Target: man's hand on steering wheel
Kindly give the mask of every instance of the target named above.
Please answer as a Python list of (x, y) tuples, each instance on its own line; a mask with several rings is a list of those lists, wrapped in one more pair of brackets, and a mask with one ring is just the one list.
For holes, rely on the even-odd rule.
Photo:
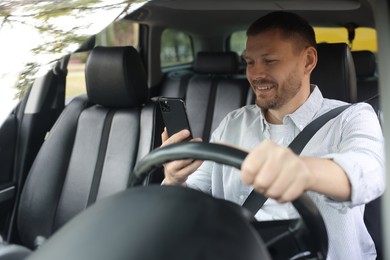
[(300, 196), (303, 192), (311, 187), (314, 181), (313, 175), (302, 158), (298, 156), (289, 149), (278, 145), (271, 141), (267, 140), (259, 144), (255, 149), (250, 152), (244, 161), (241, 170), (241, 178), (244, 183), (248, 185), (252, 185), (257, 192), (261, 193), (270, 198), (277, 200), (281, 203), (291, 201)]

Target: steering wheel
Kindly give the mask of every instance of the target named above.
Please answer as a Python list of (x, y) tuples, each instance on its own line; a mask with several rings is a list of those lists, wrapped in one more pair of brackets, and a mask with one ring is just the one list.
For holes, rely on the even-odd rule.
[[(189, 142), (183, 142), (166, 146), (156, 149), (143, 158), (137, 165), (133, 171), (132, 178), (129, 183), (130, 187), (133, 186), (141, 185), (153, 169), (167, 162), (182, 159), (189, 159), (208, 160), (227, 165), (240, 169), (247, 153), (232, 147), (213, 143)], [(294, 256), (294, 259), (303, 259), (309, 255), (317, 257), (317, 259), (326, 259), (328, 248), (328, 237), (325, 225), (322, 217), (318, 209), (311, 199), (305, 193), (291, 202), (302, 218), (298, 221), (277, 221), (267, 222), (266, 227), (272, 227), (280, 225), (286, 225), (290, 232), (296, 232), (300, 237), (303, 233), (308, 231), (310, 236), (311, 252), (306, 251), (299, 255)], [(285, 237), (288, 232), (282, 232), (278, 238), (274, 238), (265, 245), (269, 246), (280, 239)], [(258, 222), (257, 226), (261, 228), (263, 222)]]
[[(99, 200), (67, 223), (45, 242), (42, 247), (32, 253), (26, 260), (53, 259), (62, 260), (71, 259), (100, 260), (111, 259), (115, 260), (130, 259), (148, 260), (161, 259), (203, 259), (242, 259), (249, 260), (262, 259), (267, 260), (274, 256), (256, 226), (264, 222), (256, 222), (249, 211), (230, 201), (214, 198), (209, 195), (193, 189), (173, 186), (149, 185), (134, 187)], [(129, 186), (140, 185), (153, 168), (166, 162), (178, 159), (191, 159), (211, 160), (239, 168), (247, 154), (231, 147), (215, 144), (186, 142), (156, 149), (144, 158), (135, 168)], [(306, 226), (311, 239), (310, 249), (288, 259), (325, 259), (327, 255), (328, 243), (326, 230), (322, 217), (312, 201), (305, 195), (301, 195), (293, 204), (303, 219), (294, 224), (292, 233), (297, 234)], [(272, 221), (268, 227), (284, 226), (291, 228), (289, 221)], [(299, 247), (301, 241), (295, 241)], [(272, 240), (279, 240), (276, 236)]]

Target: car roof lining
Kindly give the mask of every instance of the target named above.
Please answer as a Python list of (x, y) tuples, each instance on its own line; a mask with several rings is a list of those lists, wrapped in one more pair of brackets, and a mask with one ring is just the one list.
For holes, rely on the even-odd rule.
[(254, 9), (261, 10), (330, 10), (334, 11), (341, 10), (354, 10), (359, 8), (361, 4), (360, 1), (354, 0), (319, 0), (315, 1), (311, 0), (297, 0), (299, 1), (285, 0), (278, 1), (272, 0), (243, 0), (239, 1), (233, 0), (225, 0), (221, 6), (221, 0), (199, 0), (195, 1), (187, 0), (154, 0), (152, 4), (174, 9), (187, 10), (250, 10)]
[(289, 10), (294, 12), (305, 18), (314, 26), (340, 27), (353, 22), (359, 26), (366, 27), (375, 27), (374, 16), (370, 5), (367, 0), (292, 0), (278, 1), (264, 0), (260, 1), (250, 0), (229, 0), (225, 1), (215, 0), (155, 0), (147, 3), (141, 8), (127, 16), (126, 18), (150, 26), (154, 26), (178, 29), (194, 34), (207, 35), (211, 35), (228, 33), (234, 30), (246, 29), (251, 23), (259, 17), (269, 12), (279, 10)]

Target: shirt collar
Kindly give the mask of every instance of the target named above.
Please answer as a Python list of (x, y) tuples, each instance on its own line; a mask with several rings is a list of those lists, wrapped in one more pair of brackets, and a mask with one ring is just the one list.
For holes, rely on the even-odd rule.
[(259, 107), (260, 106), (256, 106), (259, 108), (260, 114), (261, 130), (264, 133), (265, 130), (268, 129), (269, 129), (269, 127), (268, 123), (265, 118), (264, 110)]
[[(296, 110), (291, 114), (286, 115), (283, 120), (283, 124), (287, 124), (291, 120), (301, 132), (313, 119), (321, 107), (324, 99), (317, 85), (311, 85), (311, 93), (305, 103)], [(260, 110), (261, 128), (262, 132), (269, 129), (269, 125), (265, 118), (264, 111), (263, 109), (258, 109)]]

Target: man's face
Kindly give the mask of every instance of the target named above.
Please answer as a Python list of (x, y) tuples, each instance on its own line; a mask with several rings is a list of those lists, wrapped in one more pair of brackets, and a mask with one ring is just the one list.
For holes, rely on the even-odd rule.
[(304, 78), (305, 60), (304, 50), (298, 50), (296, 41), (283, 38), (279, 29), (272, 29), (254, 36), (249, 36), (247, 41), (245, 57), (247, 65), (247, 78), (250, 83), (253, 90), (256, 95), (256, 104), (264, 109), (279, 109), (288, 106), (295, 109), (301, 105), (307, 97), (307, 91), (302, 91), (302, 82)]

